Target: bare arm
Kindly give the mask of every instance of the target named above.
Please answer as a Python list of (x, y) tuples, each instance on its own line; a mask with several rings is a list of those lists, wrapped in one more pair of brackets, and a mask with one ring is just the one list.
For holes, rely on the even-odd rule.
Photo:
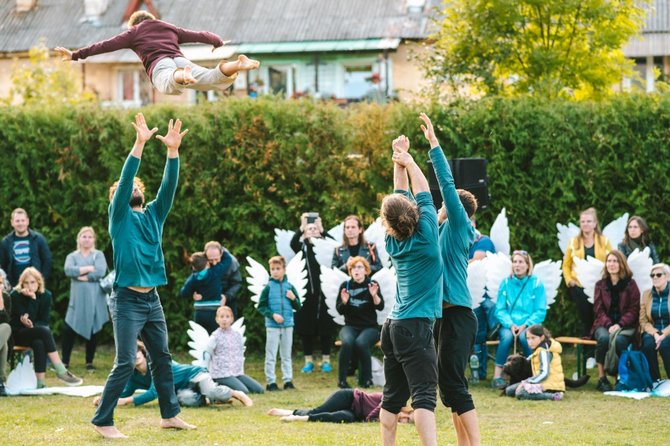
[(430, 192), (429, 184), (425, 176), (421, 170), (408, 152), (395, 152), (393, 155), (393, 159), (394, 163), (404, 166), (409, 176), (413, 194), (416, 195), (422, 192)]
[[(409, 190), (409, 180), (407, 174), (406, 168), (399, 164), (394, 162), (394, 190)], [(393, 141), (392, 146), (394, 153), (398, 152), (408, 152), (410, 144), (409, 140), (406, 136), (402, 135)]]

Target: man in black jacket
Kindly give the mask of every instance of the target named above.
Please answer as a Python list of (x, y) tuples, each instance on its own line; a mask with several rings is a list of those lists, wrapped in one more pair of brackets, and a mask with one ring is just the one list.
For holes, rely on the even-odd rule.
[(26, 268), (31, 266), (37, 269), (43, 276), (46, 283), (49, 278), (52, 267), (52, 256), (47, 242), (44, 236), (39, 232), (29, 229), (29, 218), (27, 212), (21, 208), (15, 208), (11, 215), (11, 224), (14, 231), (5, 236), (0, 245), (0, 266), (7, 274), (10, 285), (16, 285), (21, 274)]

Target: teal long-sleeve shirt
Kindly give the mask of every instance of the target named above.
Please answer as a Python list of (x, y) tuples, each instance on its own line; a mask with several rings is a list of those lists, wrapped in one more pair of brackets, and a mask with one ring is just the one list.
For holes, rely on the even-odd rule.
[(179, 158), (168, 158), (166, 164), (162, 181), (155, 200), (147, 204), (143, 211), (133, 211), (129, 204), (133, 190), (133, 181), (140, 164), (140, 159), (131, 154), (125, 161), (117, 189), (109, 206), (109, 232), (112, 240), (114, 264), (116, 272), (116, 285), (120, 287), (136, 286), (141, 287), (153, 287), (163, 285), (167, 283), (162, 244), (162, 235), (164, 223), (171, 208), (176, 191), (179, 173)]
[[(147, 391), (133, 397), (133, 405), (138, 406), (154, 400), (158, 397), (157, 391), (151, 377), (151, 373), (148, 369), (144, 376), (135, 369), (129, 381), (123, 391), (120, 397), (127, 397), (133, 395), (136, 390), (143, 389)], [(191, 380), (201, 373), (206, 372), (206, 369), (192, 365), (180, 364), (173, 361), (171, 365), (172, 369), (175, 391), (188, 388)]]
[(443, 298), (448, 304), (472, 308), (472, 300), (467, 285), (467, 272), (469, 251), (474, 242), (475, 231), (457, 193), (452, 173), (445, 156), (440, 146), (436, 146), (428, 152), (433, 165), (447, 212), (447, 220), (439, 227), (439, 242), (443, 264)]

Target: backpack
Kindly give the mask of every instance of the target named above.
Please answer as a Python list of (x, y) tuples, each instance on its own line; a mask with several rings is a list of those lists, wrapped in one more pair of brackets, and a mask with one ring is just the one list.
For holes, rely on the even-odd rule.
[(645, 392), (650, 390), (653, 384), (650, 374), (648, 362), (642, 351), (634, 351), (630, 347), (623, 351), (620, 357), (618, 368), (618, 380), (615, 387), (615, 391), (640, 391)]

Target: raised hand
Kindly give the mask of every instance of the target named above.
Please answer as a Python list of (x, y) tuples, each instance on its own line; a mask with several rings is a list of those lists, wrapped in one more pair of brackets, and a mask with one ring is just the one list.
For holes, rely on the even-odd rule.
[(54, 50), (61, 58), (64, 61), (68, 61), (72, 60), (72, 58), (73, 52), (63, 47), (56, 47)]
[(164, 136), (158, 135), (157, 138), (166, 145), (169, 151), (177, 151), (181, 143), (182, 137), (188, 133), (188, 128), (181, 133), (181, 127), (182, 123), (179, 118), (174, 123), (172, 119), (169, 122), (167, 134)]
[(379, 284), (376, 282), (371, 282), (368, 286), (369, 291), (372, 297), (376, 297), (378, 293), (379, 288)]
[(401, 166), (402, 167), (406, 167), (413, 163), (413, 157), (407, 152), (394, 152), (392, 158), (393, 162)]
[(350, 296), (348, 291), (346, 289), (342, 289), (340, 295), (340, 297), (342, 301), (342, 303), (346, 305), (348, 302)]
[(393, 151), (396, 152), (405, 152), (409, 151), (410, 146), (410, 142), (408, 138), (404, 135), (402, 135), (394, 139), (394, 140), (392, 144)]
[(144, 117), (142, 113), (135, 114), (135, 120), (132, 124), (136, 131), (136, 144), (140, 144), (142, 145), (152, 137), (158, 130), (157, 126), (150, 130), (147, 125)]
[(425, 137), (431, 145), (431, 148), (439, 145), (438, 141), (436, 137), (432, 123), (429, 117), (424, 113), (420, 113), (420, 119), (425, 123), (421, 125), (421, 129), (423, 132)]

